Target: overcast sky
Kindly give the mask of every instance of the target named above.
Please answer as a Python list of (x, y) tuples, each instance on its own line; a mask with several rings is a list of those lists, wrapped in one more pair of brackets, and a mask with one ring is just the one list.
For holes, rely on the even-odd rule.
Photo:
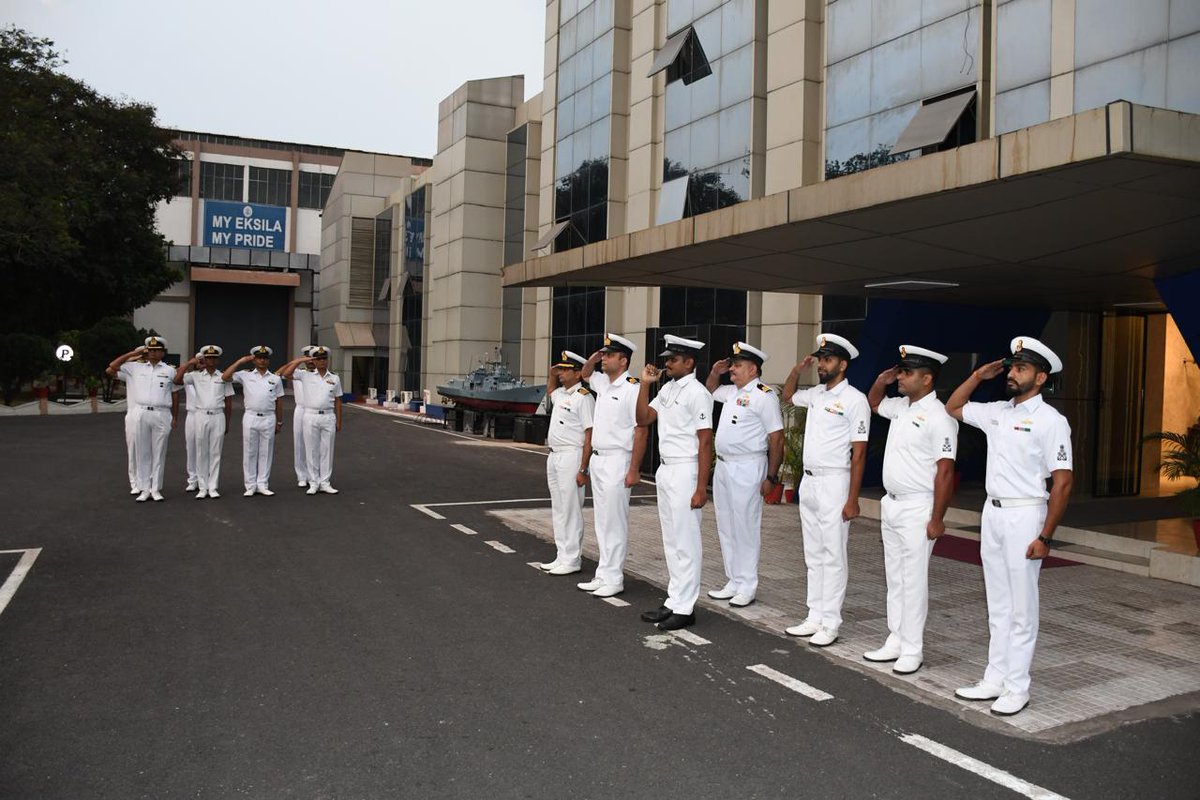
[(467, 80), (524, 73), (526, 98), (542, 91), (545, 0), (207, 0), (193, 4), (176, 0), (1, 0), (0, 25), (15, 24), (35, 35), (52, 39), (68, 63), (64, 70), (105, 94), (154, 104), (161, 124), (183, 129), (419, 156), (435, 155), (438, 102)]

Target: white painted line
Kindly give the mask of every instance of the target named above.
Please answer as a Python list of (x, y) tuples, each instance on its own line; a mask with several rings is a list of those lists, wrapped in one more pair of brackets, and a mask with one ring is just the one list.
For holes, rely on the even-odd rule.
[(426, 505), (416, 504), (412, 504), (411, 507), (437, 520), (444, 520), (446, 517), (429, 509)]
[(974, 773), (1032, 800), (1067, 800), (1064, 796), (1030, 783), (1013, 775), (917, 734), (906, 734), (899, 737), (902, 741), (963, 769)]
[[(550, 503), (552, 498), (533, 498), (490, 500), (463, 501), (436, 503), (429, 503), (418, 506), (414, 505), (414, 508), (426, 509), (430, 508), (468, 506), (481, 505), (491, 505), (525, 503), (540, 502)], [(631, 496), (631, 499), (656, 499), (657, 495), (643, 495), (641, 496)]]
[(747, 669), (780, 684), (785, 687), (819, 702), (834, 699), (832, 695), (778, 671), (764, 664), (757, 664), (746, 667)]
[(685, 629), (681, 629), (672, 632), (676, 637), (697, 646), (712, 644), (709, 640), (703, 638), (692, 632)]
[(498, 541), (492, 540), (485, 541), (485, 543), (494, 549), (502, 553), (510, 554), (516, 552), (514, 549)]
[(0, 587), (0, 614), (4, 611), (40, 553), (42, 548), (32, 548), (34, 549), (0, 551), (0, 553), (19, 553), (23, 554), (13, 571)]
[(540, 572), (545, 572), (541, 568), (542, 562), (533, 561), (535, 562), (526, 562), (528, 566), (532, 567), (536, 569)]
[(457, 524), (451, 524), (451, 527), (465, 534), (470, 535), (477, 535), (476, 531), (464, 525), (455, 523)]
[(613, 597), (600, 598), (605, 602), (615, 607), (627, 607), (631, 604), (615, 596)]

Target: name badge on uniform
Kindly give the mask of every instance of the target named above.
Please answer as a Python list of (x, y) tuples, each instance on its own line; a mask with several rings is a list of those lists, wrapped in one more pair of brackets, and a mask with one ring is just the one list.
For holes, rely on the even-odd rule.
[(743, 407), (748, 407), (750, 404), (750, 395), (739, 395), (736, 400), (736, 405)]

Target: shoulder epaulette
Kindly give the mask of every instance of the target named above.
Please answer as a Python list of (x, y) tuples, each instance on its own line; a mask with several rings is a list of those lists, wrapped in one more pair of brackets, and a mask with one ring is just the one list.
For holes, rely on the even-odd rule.
[(756, 384), (760, 390), (765, 392), (770, 393), (774, 391), (774, 389), (768, 385), (761, 383)]
[(640, 379), (630, 376), (628, 377), (627, 378), (627, 382), (633, 384), (638, 384), (640, 383)]
[(590, 394), (589, 390), (585, 387), (581, 386), (577, 391), (577, 393), (582, 395), (586, 395)]

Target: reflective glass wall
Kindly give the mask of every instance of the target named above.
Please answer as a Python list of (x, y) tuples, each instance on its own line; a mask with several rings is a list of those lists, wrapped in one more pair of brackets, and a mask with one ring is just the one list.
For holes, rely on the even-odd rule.
[(555, 222), (570, 221), (555, 241), (555, 252), (607, 238), (608, 175), (611, 129), (614, 0), (561, 0), (557, 79), (555, 169)]
[(668, 30), (672, 35), (691, 26), (693, 30), (691, 65), (695, 79), (668, 74), (665, 99), (665, 155), (663, 169), (663, 182), (689, 175), (687, 210), (690, 214), (704, 213), (749, 199), (752, 126), (754, 0), (670, 0), (668, 7)]

